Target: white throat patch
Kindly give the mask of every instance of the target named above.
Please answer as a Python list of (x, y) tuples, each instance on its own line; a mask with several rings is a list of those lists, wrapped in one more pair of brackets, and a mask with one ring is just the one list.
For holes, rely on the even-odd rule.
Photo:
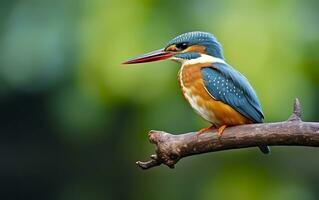
[(173, 57), (169, 59), (182, 63), (182, 65), (188, 65), (204, 63), (221, 63), (226, 64), (226, 63), (223, 59), (219, 58), (204, 54), (200, 54), (201, 56), (197, 58), (188, 60), (186, 59), (184, 59)]

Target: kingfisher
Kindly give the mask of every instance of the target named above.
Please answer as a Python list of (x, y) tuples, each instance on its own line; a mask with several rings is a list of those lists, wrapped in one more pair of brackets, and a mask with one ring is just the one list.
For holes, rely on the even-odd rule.
[[(235, 69), (225, 61), (221, 44), (219, 43), (214, 35), (207, 32), (196, 31), (184, 33), (178, 36), (169, 41), (165, 48), (150, 52), (123, 62), (123, 64), (130, 64), (143, 63), (164, 60), (172, 60), (181, 63), (181, 67), (178, 74), (178, 78), (181, 90), (183, 95), (190, 105), (202, 118), (211, 123), (210, 127), (202, 129), (197, 133), (200, 134), (212, 129), (217, 129), (218, 136), (221, 137), (225, 128), (231, 126), (256, 123), (262, 123), (264, 118), (260, 102), (253, 88), (245, 76)], [(270, 153), (270, 148), (266, 145), (260, 145), (259, 148), (265, 154)]]

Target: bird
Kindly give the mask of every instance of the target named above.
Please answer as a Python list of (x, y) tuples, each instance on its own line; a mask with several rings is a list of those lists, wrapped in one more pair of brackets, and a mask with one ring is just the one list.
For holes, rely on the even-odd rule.
[[(183, 95), (195, 112), (211, 124), (211, 126), (200, 130), (197, 134), (202, 134), (211, 129), (217, 129), (218, 136), (221, 137), (226, 127), (247, 124), (262, 123), (264, 119), (264, 115), (258, 98), (255, 91), (246, 77), (226, 62), (224, 56), (222, 47), (215, 36), (209, 32), (195, 31), (191, 31), (180, 35), (170, 40), (164, 48), (157, 50), (135, 57), (124, 62), (121, 64), (133, 64), (150, 62), (164, 60), (172, 60), (182, 64), (178, 74), (179, 84)], [(270, 154), (270, 148), (265, 143), (258, 146), (262, 153), (266, 154)]]

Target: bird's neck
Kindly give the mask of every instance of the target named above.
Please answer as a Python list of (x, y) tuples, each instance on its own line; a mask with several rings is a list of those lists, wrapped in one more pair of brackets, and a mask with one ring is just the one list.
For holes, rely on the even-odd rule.
[(204, 54), (200, 54), (200, 56), (196, 58), (191, 59), (187, 60), (189, 59), (175, 59), (175, 61), (177, 61), (181, 63), (183, 65), (192, 65), (196, 64), (211, 63), (222, 63), (226, 64), (226, 63), (223, 59), (219, 58)]

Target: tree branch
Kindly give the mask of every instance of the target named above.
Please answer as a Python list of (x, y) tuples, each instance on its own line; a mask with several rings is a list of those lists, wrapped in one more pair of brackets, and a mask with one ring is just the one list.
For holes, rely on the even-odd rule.
[(143, 169), (147, 169), (164, 164), (171, 168), (182, 158), (193, 155), (224, 150), (252, 147), (256, 147), (260, 145), (279, 146), (287, 145), (288, 146), (306, 146), (319, 147), (319, 123), (313, 122), (305, 122), (301, 121), (301, 108), (299, 100), (296, 98), (294, 105), (294, 109), (293, 113), (287, 121), (272, 123), (253, 124), (237, 126), (226, 128), (221, 138), (218, 138), (216, 131), (212, 131), (199, 135), (195, 132), (175, 135), (161, 131), (150, 131), (149, 136), (149, 141), (153, 144), (155, 144), (155, 149), (156, 155), (151, 155), (151, 159), (145, 162), (137, 161), (136, 164)]

